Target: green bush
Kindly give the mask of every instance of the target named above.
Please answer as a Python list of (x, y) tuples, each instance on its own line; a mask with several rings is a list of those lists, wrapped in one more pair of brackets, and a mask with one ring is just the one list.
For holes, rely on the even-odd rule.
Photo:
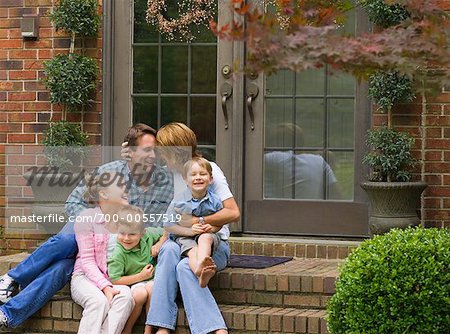
[(59, 103), (66, 104), (71, 110), (78, 106), (83, 105), (87, 102), (91, 94), (95, 89), (98, 69), (96, 60), (92, 58), (75, 54), (70, 55), (58, 55), (45, 63), (44, 66), (46, 76), (44, 80), (46, 86), (50, 91), (50, 98), (52, 103)]
[(385, 111), (390, 110), (394, 104), (412, 102), (415, 97), (413, 90), (411, 79), (405, 75), (401, 75), (397, 72), (385, 72), (379, 71), (369, 77), (369, 86), (368, 95), (374, 99), (378, 106), (379, 106)]
[(412, 157), (411, 150), (414, 140), (408, 133), (402, 132), (384, 127), (380, 128), (372, 129), (367, 132), (366, 144), (371, 149), (363, 158), (363, 162), (367, 164), (373, 170), (372, 181), (396, 181), (405, 182), (410, 180), (411, 176), (409, 169), (418, 162)]
[(66, 121), (61, 121), (57, 122), (52, 122), (49, 127), (44, 133), (44, 138), (43, 143), (45, 147), (44, 152), (50, 166), (57, 167), (63, 169), (78, 165), (82, 157), (84, 157), (86, 153), (86, 146), (88, 143), (88, 135), (82, 131), (79, 125), (70, 123)]
[(383, 0), (358, 0), (358, 2), (362, 7), (366, 9), (370, 21), (375, 24), (384, 28), (399, 24), (410, 16), (407, 10), (402, 6), (398, 4), (393, 5), (389, 5)]
[(329, 332), (333, 334), (439, 334), (450, 333), (450, 231), (446, 229), (409, 228), (405, 230), (394, 229), (388, 233), (363, 242), (347, 259), (340, 269), (340, 276), (336, 286), (336, 292), (327, 306)]
[(96, 36), (100, 22), (100, 18), (97, 11), (98, 6), (97, 4), (97, 0), (59, 0), (56, 5), (53, 12), (49, 15), (51, 20), (55, 25), (56, 30), (63, 30), (67, 33), (71, 34), (76, 33), (74, 34), (87, 37), (90, 36)]

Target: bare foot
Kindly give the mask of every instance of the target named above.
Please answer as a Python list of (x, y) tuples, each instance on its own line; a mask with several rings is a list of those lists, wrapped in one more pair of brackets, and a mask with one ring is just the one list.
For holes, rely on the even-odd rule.
[(215, 264), (212, 258), (210, 257), (206, 257), (199, 263), (198, 263), (197, 267), (194, 273), (199, 278), (204, 268), (210, 266), (215, 266)]
[(208, 284), (211, 278), (215, 275), (216, 271), (216, 266), (214, 262), (211, 257), (206, 257), (201, 263), (199, 267), (201, 271), (199, 278), (199, 283), (201, 288), (205, 288)]
[(157, 330), (156, 334), (170, 334), (170, 330), (165, 328), (161, 328), (161, 327)]

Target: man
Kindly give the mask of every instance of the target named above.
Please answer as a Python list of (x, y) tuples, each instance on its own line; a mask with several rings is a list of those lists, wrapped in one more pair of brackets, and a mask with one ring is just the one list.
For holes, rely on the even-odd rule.
[[(69, 281), (72, 273), (76, 254), (78, 250), (73, 230), (73, 224), (77, 215), (89, 205), (83, 199), (86, 187), (83, 179), (71, 194), (66, 202), (66, 212), (70, 220), (60, 233), (50, 238), (19, 265), (0, 278), (0, 302), (4, 304), (0, 306), (0, 327), (17, 327), (47, 303), (55, 293)], [(153, 149), (155, 144), (156, 130), (144, 124), (136, 124), (129, 129), (125, 139), (130, 145), (130, 161), (120, 160), (111, 162), (97, 168), (96, 172), (114, 171), (124, 174), (128, 189), (128, 197), (129, 203), (140, 207), (148, 214), (164, 214), (173, 197), (173, 179), (171, 173), (155, 164), (155, 154)], [(157, 253), (165, 239), (162, 238), (161, 242), (154, 246), (153, 252)], [(16, 295), (19, 286), (21, 291)]]

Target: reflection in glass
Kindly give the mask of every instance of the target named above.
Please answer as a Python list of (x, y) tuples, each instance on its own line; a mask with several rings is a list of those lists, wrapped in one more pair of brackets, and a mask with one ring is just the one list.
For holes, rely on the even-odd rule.
[(355, 93), (355, 80), (352, 75), (340, 72), (333, 71), (328, 77), (328, 95), (348, 95), (353, 96)]
[(133, 91), (136, 93), (156, 93), (158, 90), (158, 47), (134, 47), (133, 52), (134, 69), (133, 70)]
[(294, 77), (295, 73), (291, 71), (287, 70), (280, 70), (278, 72), (266, 77), (266, 96), (273, 95), (292, 95), (294, 88)]
[(328, 99), (328, 146), (334, 148), (350, 148), (354, 146), (354, 99)]
[(283, 198), (306, 199), (319, 199), (317, 200), (332, 198), (337, 199), (341, 198), (340, 192), (335, 174), (329, 165), (320, 154), (315, 154), (308, 152), (304, 152), (288, 150), (289, 151), (276, 151), (266, 152), (264, 158), (264, 169), (265, 173), (264, 186), (264, 193), (266, 198)]
[(324, 146), (325, 124), (325, 110), (323, 98), (310, 99), (304, 98), (296, 99), (296, 124), (300, 126), (304, 132), (304, 146), (320, 148)]
[(324, 69), (310, 69), (312, 70), (307, 70), (296, 74), (296, 90), (295, 94), (298, 96), (313, 95), (317, 95), (322, 96), (324, 93), (325, 80)]
[(164, 46), (162, 50), (162, 93), (187, 93), (188, 63), (188, 46)]
[(199, 144), (211, 145), (215, 145), (216, 127), (216, 114), (215, 110), (216, 106), (216, 101), (215, 97), (191, 97), (191, 129), (196, 133), (197, 139)]
[(328, 193), (328, 198), (335, 199), (352, 200), (354, 196), (354, 152), (329, 151), (327, 155), (327, 160), (335, 175), (338, 180), (339, 180), (340, 198), (336, 198), (333, 193)]
[(292, 146), (292, 137), (285, 136), (282, 132), (275, 133), (270, 130), (280, 124), (289, 123), (293, 122), (292, 116), (292, 112), (293, 104), (292, 99), (276, 98), (267, 98), (266, 101), (266, 116), (265, 129), (265, 147), (288, 147)]

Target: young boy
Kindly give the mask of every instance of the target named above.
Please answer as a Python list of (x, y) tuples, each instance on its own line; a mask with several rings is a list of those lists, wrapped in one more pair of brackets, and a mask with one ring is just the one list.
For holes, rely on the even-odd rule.
[(135, 323), (142, 311), (143, 305), (146, 304), (146, 311), (148, 314), (153, 285), (153, 280), (156, 262), (157, 250), (153, 247), (163, 235), (164, 229), (149, 227), (145, 229), (144, 219), (145, 217), (142, 210), (136, 206), (127, 205), (120, 210), (117, 215), (118, 220), (117, 225), (117, 243), (112, 256), (108, 263), (108, 274), (112, 283), (118, 285), (130, 285), (135, 305), (122, 333), (123, 334), (131, 334)]
[(189, 189), (181, 195), (182, 200), (174, 199), (168, 210), (169, 214), (168, 217), (173, 217), (177, 214), (188, 214), (199, 218), (199, 223), (192, 226), (192, 228), (187, 228), (171, 223), (165, 223), (166, 230), (171, 233), (174, 239), (181, 246), (181, 255), (189, 257), (189, 265), (192, 271), (199, 279), (199, 284), (202, 288), (206, 287), (209, 281), (214, 275), (216, 271), (216, 267), (212, 259), (211, 255), (217, 248), (220, 242), (220, 237), (215, 233), (221, 228), (204, 223), (204, 217), (215, 213), (223, 208), (221, 200), (215, 194), (208, 190), (209, 185), (213, 182), (211, 165), (206, 159), (199, 157), (195, 157), (185, 163), (183, 170), (183, 177)]

